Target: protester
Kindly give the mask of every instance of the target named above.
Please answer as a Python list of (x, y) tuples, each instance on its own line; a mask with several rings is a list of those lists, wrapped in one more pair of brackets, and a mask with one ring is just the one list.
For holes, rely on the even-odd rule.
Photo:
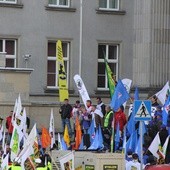
[(123, 132), (124, 127), (127, 122), (126, 116), (124, 112), (124, 108), (122, 104), (119, 109), (115, 112), (114, 117), (114, 129), (116, 130), (118, 124), (119, 122), (119, 127), (121, 132)]
[(95, 121), (95, 126), (97, 130), (100, 125), (101, 129), (103, 126), (103, 114), (100, 110), (96, 109), (97, 108), (93, 105), (91, 108), (92, 113)]
[(104, 117), (106, 112), (105, 108), (105, 104), (102, 102), (101, 97), (98, 97), (96, 98), (97, 104), (96, 108), (100, 110), (103, 114)]
[(153, 95), (151, 98), (152, 106), (155, 107), (159, 106), (158, 99), (156, 95)]
[(81, 107), (80, 102), (81, 101), (77, 100), (73, 108), (71, 114), (72, 112), (71, 116), (73, 124), (72, 125), (73, 131), (75, 134), (75, 126), (77, 116), (78, 118), (81, 122)]
[(132, 155), (132, 161), (127, 162), (126, 165), (126, 170), (130, 170), (134, 169), (137, 170), (141, 170), (140, 165), (138, 158), (138, 154), (134, 153)]
[(88, 130), (90, 126), (91, 119), (89, 118), (89, 114), (86, 109), (85, 107), (81, 107), (82, 115), (82, 126), (84, 134), (87, 134)]
[(8, 130), (7, 139), (7, 144), (9, 145), (11, 140), (13, 129), (12, 120), (13, 112), (12, 110), (9, 114), (9, 115), (6, 119), (6, 129)]
[(72, 106), (69, 104), (69, 100), (67, 99), (66, 99), (65, 98), (64, 103), (60, 108), (59, 113), (61, 114), (62, 126), (62, 131), (64, 134), (65, 125), (67, 125), (69, 133), (70, 138), (72, 134), (72, 132), (70, 120), (72, 110)]
[(106, 146), (109, 150), (110, 148), (111, 139), (112, 129), (113, 114), (113, 112), (110, 106), (106, 106), (105, 111), (106, 109), (106, 113), (104, 117), (104, 124), (103, 133), (103, 137), (105, 148)]

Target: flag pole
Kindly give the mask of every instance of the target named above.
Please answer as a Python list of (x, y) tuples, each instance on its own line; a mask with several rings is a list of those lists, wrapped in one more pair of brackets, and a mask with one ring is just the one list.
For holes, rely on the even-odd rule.
[(143, 134), (142, 136), (143, 132), (142, 125), (142, 121), (140, 121), (140, 143), (141, 153), (140, 151), (141, 156), (140, 154), (141, 160), (139, 161), (141, 161), (140, 165), (140, 169), (142, 170), (143, 168)]
[(80, 31), (79, 44), (79, 74), (81, 77), (81, 73), (82, 67), (81, 69), (82, 63), (82, 22), (83, 24), (82, 19), (82, 6), (83, 0), (80, 0)]

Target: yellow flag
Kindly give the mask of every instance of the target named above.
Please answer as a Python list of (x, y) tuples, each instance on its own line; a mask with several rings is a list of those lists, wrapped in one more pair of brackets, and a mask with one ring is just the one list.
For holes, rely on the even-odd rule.
[(68, 129), (67, 125), (65, 125), (64, 134), (64, 140), (68, 147), (70, 146), (70, 139), (68, 131)]
[(56, 44), (56, 57), (57, 61), (56, 59), (56, 64), (58, 64), (58, 74), (59, 90), (59, 99), (61, 103), (62, 101), (63, 103), (64, 99), (68, 99), (68, 91), (67, 82), (67, 78), (64, 65), (63, 54), (62, 47), (62, 43), (59, 39)]

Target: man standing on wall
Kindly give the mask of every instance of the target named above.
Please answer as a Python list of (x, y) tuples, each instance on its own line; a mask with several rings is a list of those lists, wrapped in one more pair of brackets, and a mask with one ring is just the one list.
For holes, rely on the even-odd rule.
[(67, 125), (69, 133), (70, 138), (72, 134), (72, 132), (70, 120), (72, 110), (72, 106), (69, 104), (69, 100), (67, 98), (66, 100), (65, 98), (64, 103), (60, 108), (59, 113), (61, 114), (62, 126), (62, 131), (64, 134), (64, 129), (66, 124)]

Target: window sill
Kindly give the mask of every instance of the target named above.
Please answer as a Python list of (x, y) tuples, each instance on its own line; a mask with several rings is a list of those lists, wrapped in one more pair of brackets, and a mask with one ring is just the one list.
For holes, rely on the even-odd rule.
[(4, 7), (15, 8), (23, 8), (23, 4), (19, 4), (5, 3), (0, 3), (0, 7)]
[(105, 14), (118, 15), (125, 15), (126, 13), (126, 11), (122, 10), (114, 10), (100, 9), (96, 9), (96, 13), (99, 14)]
[(49, 6), (45, 6), (45, 9), (51, 11), (55, 11), (68, 12), (75, 12), (76, 10), (76, 8), (64, 7), (59, 7)]

